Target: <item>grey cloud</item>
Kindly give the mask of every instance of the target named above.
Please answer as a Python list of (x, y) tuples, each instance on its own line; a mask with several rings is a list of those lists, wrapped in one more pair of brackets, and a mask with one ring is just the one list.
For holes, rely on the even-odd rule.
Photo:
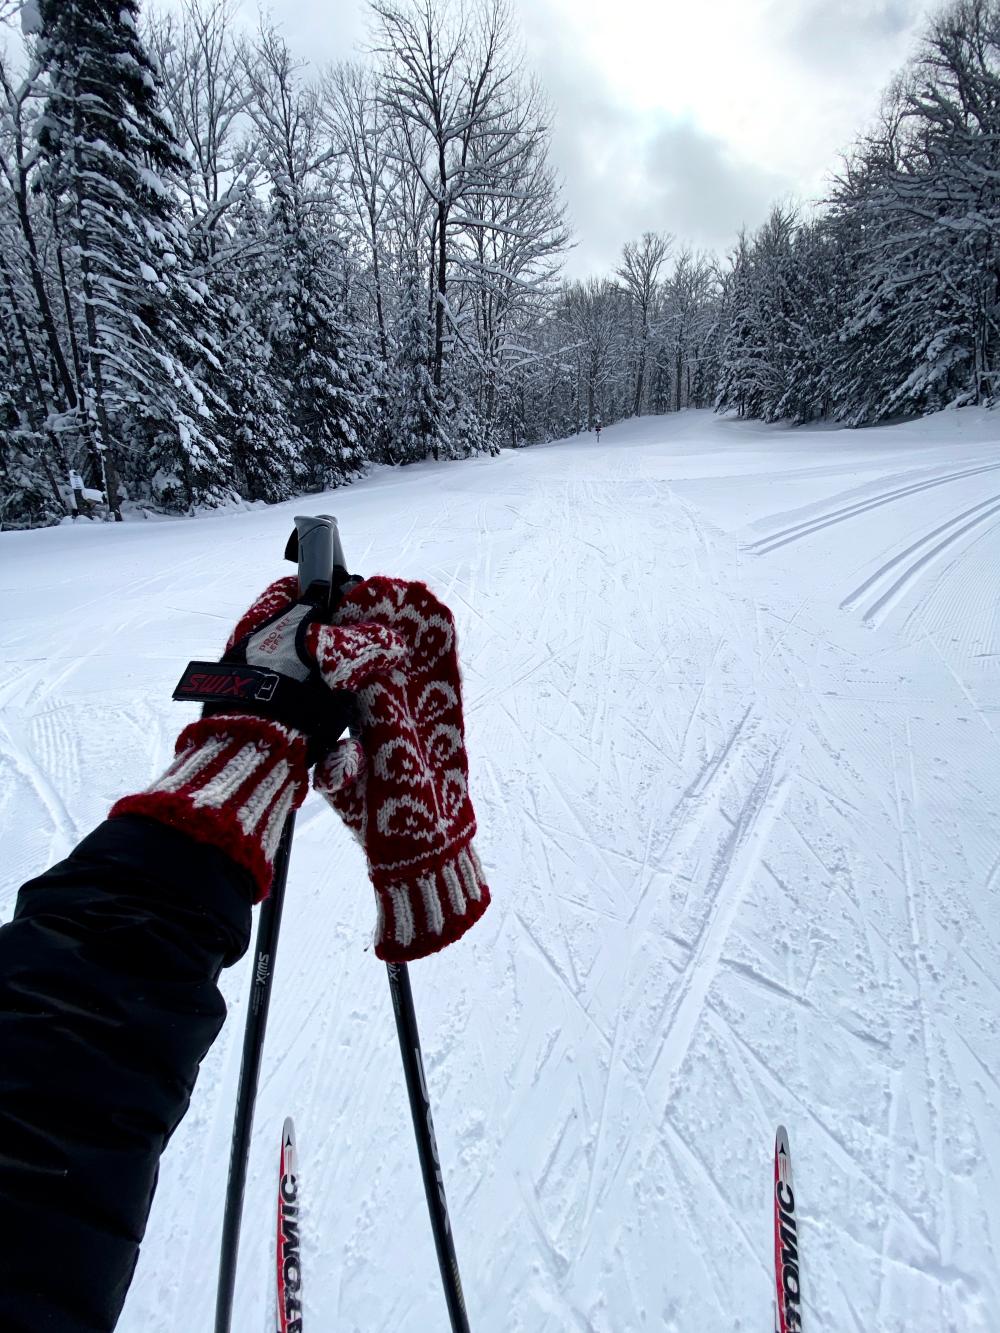
[(688, 121), (660, 126), (644, 151), (649, 187), (668, 221), (664, 224), (681, 238), (721, 249), (730, 244), (742, 226), (754, 227), (763, 220), (772, 204), (790, 190), (791, 181), (736, 159), (724, 143)]
[(632, 108), (611, 90), (601, 68), (552, 37), (558, 29), (546, 4), (520, 3), (528, 44), (528, 57), (555, 110), (551, 159), (565, 182), (569, 219), (578, 241), (567, 261), (567, 272), (575, 278), (612, 272), (625, 242), (648, 230), (673, 232), (681, 243), (722, 251), (732, 244), (743, 224), (753, 227), (763, 220), (772, 201), (789, 192), (794, 183), (736, 159), (725, 143), (689, 121), (673, 121), (663, 114)]
[(920, 29), (930, 5), (912, 0), (800, 0), (790, 7), (786, 0), (777, 0), (770, 7), (769, 27), (775, 39), (801, 60), (828, 68), (831, 64), (884, 63), (905, 54), (908, 39)]
[(628, 111), (609, 102), (598, 102), (590, 93), (585, 106), (567, 106), (564, 96), (559, 99), (560, 114), (552, 154), (566, 181), (571, 220), (581, 241), (567, 264), (573, 275), (607, 272), (613, 268), (624, 242), (648, 230), (671, 231), (681, 243), (725, 252), (744, 224), (752, 228), (762, 222), (772, 202), (790, 192), (791, 182), (735, 157), (723, 142), (689, 122), (673, 122)]

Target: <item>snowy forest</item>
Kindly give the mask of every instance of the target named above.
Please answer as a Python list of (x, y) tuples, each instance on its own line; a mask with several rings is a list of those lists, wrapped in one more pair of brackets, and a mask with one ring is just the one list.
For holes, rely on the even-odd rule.
[(573, 237), (549, 151), (553, 110), (521, 56), (518, 30), (503, 0), (371, 0), (369, 49), (354, 61), (315, 71), (266, 22), (252, 38), (241, 35), (222, 0), (189, 0), (180, 16), (141, 11), (137, 0), (0, 0), (0, 98), (0, 527), (56, 523), (92, 501), (102, 516), (120, 517), (123, 504), (167, 514), (243, 501), (272, 501), (345, 483), (372, 463), (396, 465), (531, 445), (632, 416), (699, 406), (765, 419), (863, 424), (996, 398), (1000, 356), (1000, 0), (960, 0), (931, 20), (911, 63), (890, 82), (878, 115), (832, 169), (826, 198), (803, 210), (782, 202), (725, 257), (694, 252), (670, 227), (625, 239), (616, 272), (568, 283), (561, 267)]

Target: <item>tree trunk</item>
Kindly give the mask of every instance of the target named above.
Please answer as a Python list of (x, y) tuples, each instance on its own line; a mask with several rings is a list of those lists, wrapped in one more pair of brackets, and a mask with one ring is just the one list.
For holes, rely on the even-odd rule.
[(441, 204), (438, 208), (437, 238), (438, 242), (437, 269), (437, 298), (435, 303), (433, 380), (435, 389), (440, 390), (442, 384), (443, 366), (443, 349), (446, 293), (447, 257), (446, 237), (447, 231), (447, 214), (445, 206)]
[(56, 211), (53, 206), (52, 219), (56, 254), (66, 321), (75, 375), (78, 418), (85, 448), (97, 470), (97, 477), (103, 477), (104, 469), (100, 453), (93, 436), (86, 398), (82, 360), (73, 318), (72, 305), (58, 226)]
[(88, 345), (88, 357), (93, 385), (100, 437), (99, 453), (108, 506), (117, 523), (122, 521), (118, 488), (118, 476), (115, 451), (104, 396), (102, 371), (93, 301), (93, 289), (89, 265), (90, 236), (79, 194), (77, 202), (81, 246), (80, 267)]
[(25, 195), (26, 184), (22, 172), (21, 187), (15, 194), (18, 216), (28, 253), (29, 271), (52, 362), (56, 368), (67, 402), (72, 409), (77, 407), (77, 399), (75, 389), (59, 340), (57, 328), (42, 275)]
[[(36, 361), (23, 315), (19, 307), (9, 270), (0, 254), (0, 265), (2, 269), (13, 320), (23, 346), (36, 397), (36, 404), (33, 411), (29, 402), (25, 402), (25, 410), (32, 430), (41, 435), (44, 431), (53, 454), (60, 466), (64, 480), (68, 483), (69, 467), (61, 442), (55, 432), (44, 427), (38, 415), (43, 412), (47, 416), (50, 412), (47, 395)], [(56, 483), (47, 459), (43, 452), (41, 461), (57, 502), (75, 518), (77, 514), (76, 501), (71, 488), (69, 492), (71, 499), (68, 505)], [(14, 360), (14, 349), (5, 331), (5, 340), (12, 365)]]
[(387, 337), (385, 323), (380, 268), (377, 250), (374, 245), (374, 232), (373, 234), (373, 277), (375, 285), (375, 302), (379, 336), (380, 352), (383, 365), (388, 363)]
[(632, 415), (636, 417), (641, 415), (644, 387), (646, 360), (646, 332), (644, 324), (643, 338), (640, 343), (636, 382)]

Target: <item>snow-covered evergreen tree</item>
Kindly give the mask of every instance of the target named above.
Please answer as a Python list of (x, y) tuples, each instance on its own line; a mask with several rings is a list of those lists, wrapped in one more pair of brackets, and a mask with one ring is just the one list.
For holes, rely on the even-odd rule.
[(410, 271), (404, 280), (401, 303), (400, 323), (395, 340), (395, 353), (392, 366), (392, 383), (388, 421), (388, 462), (412, 462), (439, 455), (441, 444), (438, 401), (427, 360), (429, 342), (424, 294), (417, 275)]
[(45, 165), (41, 180), (56, 213), (64, 216), (65, 263), (75, 271), (75, 288), (82, 315), (86, 393), (93, 406), (110, 505), (118, 516), (119, 441), (142, 458), (141, 468), (155, 495), (171, 506), (222, 500), (231, 493), (231, 465), (215, 421), (216, 404), (203, 379), (205, 369), (218, 359), (208, 285), (191, 275), (191, 258), (172, 185), (187, 168), (159, 102), (158, 75), (139, 38), (137, 0), (40, 0), (39, 59), (48, 79), (48, 95), (38, 138)]

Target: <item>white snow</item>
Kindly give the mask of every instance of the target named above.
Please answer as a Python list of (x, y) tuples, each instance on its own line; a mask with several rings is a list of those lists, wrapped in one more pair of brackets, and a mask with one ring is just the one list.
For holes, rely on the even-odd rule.
[[(176, 732), (192, 713), (168, 698), (185, 661), (218, 652), (237, 614), (276, 572), (293, 512), (336, 512), (353, 568), (427, 579), (460, 621), (474, 794), (495, 906), (464, 942), (411, 969), (460, 1260), (475, 1333), (761, 1330), (771, 1317), (770, 1156), (776, 1123), (788, 1124), (798, 1187), (808, 1328), (912, 1333), (995, 1329), (1000, 1296), (1000, 448), (1000, 417), (968, 409), (908, 425), (854, 432), (766, 427), (693, 413), (623, 424), (592, 437), (456, 465), (387, 471), (330, 496), (194, 521), (68, 527), (2, 537), (0, 787), (5, 849), (0, 915), (8, 919), (18, 883), (68, 851), (119, 795), (142, 786), (166, 764)], [(340, 1333), (429, 1333), (446, 1328), (383, 969), (366, 949), (375, 911), (360, 856), (333, 815), (311, 797), (299, 822), (256, 1125), (234, 1329), (258, 1329), (266, 1322), (274, 1185), (282, 1117), (296, 1116), (305, 1200), (306, 1327)], [(224, 978), (232, 1012), (167, 1156), (122, 1333), (209, 1331), (247, 976), (245, 962)]]

